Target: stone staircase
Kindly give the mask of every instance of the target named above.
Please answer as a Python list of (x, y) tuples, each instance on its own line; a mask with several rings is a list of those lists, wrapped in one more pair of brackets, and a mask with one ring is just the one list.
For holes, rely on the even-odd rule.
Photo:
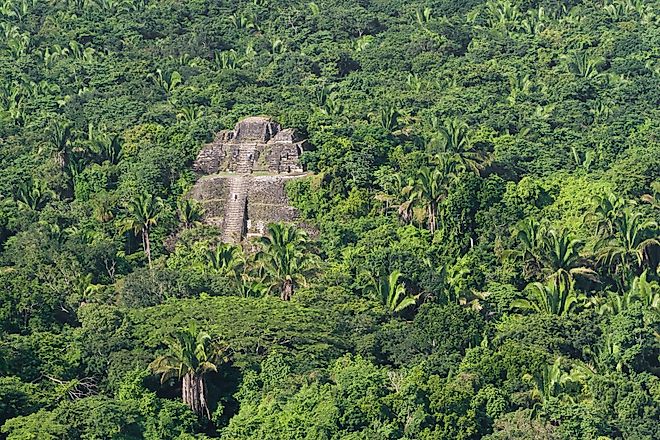
[(228, 243), (240, 243), (246, 232), (246, 220), (247, 198), (250, 177), (248, 175), (252, 173), (256, 149), (256, 144), (246, 144), (241, 148), (237, 162), (235, 171), (237, 176), (229, 178), (229, 199), (225, 206), (222, 241)]
[(253, 169), (257, 144), (246, 144), (240, 149), (238, 160), (236, 166), (236, 173), (241, 174), (251, 174)]
[(246, 218), (247, 197), (249, 182), (249, 177), (245, 176), (237, 176), (229, 178), (229, 199), (225, 206), (222, 241), (226, 243), (239, 243), (242, 239), (246, 230)]

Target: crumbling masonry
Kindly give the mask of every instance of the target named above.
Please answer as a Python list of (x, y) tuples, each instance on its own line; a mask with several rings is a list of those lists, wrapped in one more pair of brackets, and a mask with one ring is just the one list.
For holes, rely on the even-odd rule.
[(191, 197), (202, 203), (205, 211), (205, 221), (222, 229), (222, 238), (224, 242), (237, 243), (247, 236), (263, 235), (267, 223), (282, 221), (292, 222), (298, 218), (297, 211), (289, 205), (285, 190), (286, 180), (305, 176), (299, 159), (306, 145), (306, 141), (297, 139), (294, 129), (283, 129), (269, 117), (250, 117), (239, 122), (233, 130), (224, 130), (218, 133), (214, 141), (204, 147), (198, 155), (193, 165), (196, 172), (207, 175), (199, 179), (191, 192)]

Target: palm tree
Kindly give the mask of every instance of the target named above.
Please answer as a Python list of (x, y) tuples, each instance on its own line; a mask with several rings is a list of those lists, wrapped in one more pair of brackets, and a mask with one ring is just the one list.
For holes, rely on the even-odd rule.
[(442, 269), (441, 274), (445, 281), (444, 292), (445, 292), (444, 299), (447, 303), (452, 302), (464, 307), (470, 308), (474, 310), (479, 311), (483, 309), (483, 303), (491, 293), (468, 288), (467, 284), (466, 277), (473, 272), (465, 265), (465, 256), (458, 260), (456, 264)]
[(583, 295), (577, 293), (573, 285), (573, 281), (565, 282), (555, 279), (545, 283), (535, 282), (528, 285), (525, 289), (527, 297), (514, 300), (511, 307), (523, 310), (532, 310), (538, 313), (551, 314), (562, 316), (566, 316), (585, 299)]
[(323, 114), (330, 116), (341, 116), (344, 111), (344, 106), (342, 102), (337, 93), (333, 92), (324, 99), (323, 105), (318, 107), (317, 110)]
[(137, 236), (141, 236), (144, 251), (148, 261), (149, 268), (152, 267), (150, 235), (151, 228), (156, 225), (164, 206), (163, 201), (158, 197), (154, 197), (149, 194), (142, 194), (136, 196), (128, 201), (126, 205), (126, 214), (122, 221), (121, 228), (122, 232), (132, 231)]
[(315, 266), (315, 261), (308, 249), (309, 245), (307, 233), (291, 224), (279, 223), (272, 223), (267, 226), (268, 231), (267, 235), (259, 239), (261, 250), (255, 257), (265, 278), (271, 287), (279, 290), (281, 299), (285, 301), (290, 300), (297, 286), (306, 284), (306, 277)]
[(182, 398), (185, 404), (189, 406), (196, 415), (210, 419), (206, 382), (206, 374), (210, 372), (217, 372), (219, 363), (228, 361), (227, 349), (214, 342), (209, 334), (204, 331), (198, 331), (193, 323), (189, 328), (175, 333), (164, 341), (168, 348), (168, 354), (156, 358), (149, 366), (154, 373), (161, 375), (161, 384), (172, 378), (182, 381)]
[(432, 144), (437, 144), (441, 150), (438, 154), (451, 157), (459, 164), (467, 170), (471, 170), (478, 175), (488, 160), (488, 156), (481, 152), (477, 151), (469, 138), (468, 127), (467, 123), (457, 118), (453, 118), (446, 121), (443, 126), (436, 128), (439, 132), (439, 137), (432, 140)]
[(255, 278), (244, 272), (234, 278), (235, 282), (235, 287), (239, 295), (240, 296), (245, 298), (252, 297), (262, 297), (266, 295), (270, 288), (268, 284), (257, 278)]
[(161, 69), (157, 69), (155, 73), (148, 74), (147, 77), (153, 80), (154, 83), (158, 86), (169, 96), (173, 91), (175, 89), (183, 83), (183, 78), (179, 72), (175, 70), (170, 73), (165, 72)]
[(241, 254), (241, 249), (239, 246), (227, 243), (221, 243), (212, 250), (207, 250), (206, 255), (208, 265), (213, 271), (222, 275), (236, 274), (236, 272), (244, 262), (244, 260)]
[(199, 203), (194, 200), (190, 199), (182, 199), (177, 202), (177, 211), (179, 218), (185, 229), (189, 229), (195, 226), (200, 224), (203, 214), (203, 210)]
[(448, 187), (455, 178), (455, 162), (450, 159), (443, 159), (438, 167), (432, 169), (428, 167), (422, 167), (419, 171), (415, 179), (407, 186), (403, 188), (402, 194), (407, 197), (407, 201), (400, 207), (405, 211), (416, 205), (423, 207), (426, 213), (429, 231), (433, 234), (437, 230), (438, 224), (439, 207), (442, 201), (447, 197), (448, 191)]
[(518, 27), (522, 14), (518, 6), (508, 1), (490, 1), (486, 3), (488, 14), (487, 22), (491, 28), (503, 30), (505, 33), (513, 30)]
[[(394, 180), (393, 191), (400, 196), (404, 196), (406, 199), (397, 206), (397, 210), (399, 217), (405, 224), (411, 224), (414, 220), (414, 205), (417, 201), (415, 192), (412, 189), (415, 183), (414, 178), (409, 178), (406, 182), (400, 173), (396, 173), (394, 176)], [(391, 200), (398, 199), (395, 195)], [(389, 197), (387, 194), (385, 197)]]
[(120, 136), (116, 134), (112, 135), (107, 133), (90, 123), (87, 130), (86, 139), (82, 140), (87, 150), (93, 154), (98, 162), (102, 163), (106, 161), (113, 165), (116, 165), (122, 157), (122, 144)]
[(399, 281), (402, 275), (397, 269), (388, 275), (382, 274), (376, 277), (371, 276), (370, 284), (365, 289), (366, 293), (379, 299), (388, 311), (392, 314), (398, 313), (416, 304), (418, 296), (407, 295), (404, 283)]
[(524, 380), (533, 384), (533, 389), (531, 393), (531, 397), (538, 400), (543, 403), (552, 397), (555, 397), (561, 394), (562, 388), (562, 377), (564, 373), (561, 367), (561, 357), (557, 357), (552, 364), (543, 365), (539, 371), (537, 371), (533, 374), (527, 374), (523, 376)]
[(432, 10), (429, 6), (424, 8), (418, 8), (415, 12), (416, 17), (417, 21), (421, 26), (425, 28), (427, 24), (431, 20), (432, 16)]
[(43, 208), (49, 200), (56, 197), (55, 192), (49, 189), (44, 181), (38, 180), (34, 180), (30, 177), (26, 182), (22, 182), (18, 187), (15, 198), (16, 201), (20, 207), (25, 207), (35, 211)]
[(378, 120), (380, 125), (387, 133), (391, 133), (395, 131), (400, 128), (400, 124), (399, 119), (402, 114), (396, 105), (389, 103), (385, 107), (380, 109), (378, 113)]
[(104, 135), (97, 145), (97, 153), (103, 161), (107, 161), (111, 164), (117, 164), (121, 159), (123, 155), (122, 148), (122, 144), (120, 139), (118, 135)]
[(514, 229), (513, 234), (519, 242), (518, 249), (505, 251), (503, 257), (513, 256), (521, 259), (524, 264), (523, 271), (526, 276), (533, 276), (543, 273), (548, 280), (556, 279), (559, 283), (572, 282), (577, 274), (595, 281), (597, 274), (585, 266), (585, 261), (580, 252), (584, 246), (584, 241), (574, 239), (564, 230), (559, 231), (550, 229), (530, 217), (520, 222)]
[(517, 249), (507, 250), (503, 252), (503, 258), (521, 258), (523, 265), (523, 273), (528, 277), (535, 275), (541, 271), (540, 258), (540, 252), (542, 237), (544, 231), (539, 222), (532, 218), (528, 217), (517, 224), (513, 229), (513, 236), (518, 240), (519, 244)]
[(565, 57), (568, 71), (576, 76), (586, 78), (594, 78), (600, 75), (599, 68), (604, 61), (602, 57), (591, 55), (584, 51), (580, 52), (574, 52)]
[(647, 278), (647, 269), (640, 276), (635, 278), (633, 281), (630, 289), (635, 298), (639, 300), (643, 305), (654, 310), (660, 311), (660, 284), (656, 281), (649, 281)]
[(266, 281), (264, 276), (254, 272), (253, 268), (249, 266), (240, 246), (227, 243), (220, 243), (213, 249), (207, 250), (205, 255), (208, 267), (215, 273), (227, 278), (233, 290), (240, 296), (245, 298), (250, 297), (261, 297), (267, 294), (271, 287)]
[(599, 297), (594, 299), (594, 303), (598, 305), (598, 313), (602, 315), (617, 315), (627, 310), (635, 302), (635, 298), (631, 290), (629, 290), (622, 294), (611, 292), (605, 297)]
[(590, 150), (586, 151), (583, 155), (577, 150), (575, 146), (571, 146), (571, 151), (576, 166), (582, 168), (586, 171), (589, 172), (594, 159), (595, 154), (594, 150)]
[(214, 53), (214, 63), (216, 68), (224, 70), (233, 69), (237, 67), (239, 55), (234, 49), (229, 50), (220, 52), (216, 50)]
[(70, 158), (72, 146), (73, 145), (72, 124), (67, 122), (65, 123), (55, 121), (50, 124), (47, 130), (47, 136), (46, 145), (55, 151), (55, 160), (59, 167), (63, 169), (67, 166)]
[(612, 193), (601, 196), (597, 196), (595, 199), (595, 206), (593, 211), (590, 216), (596, 218), (598, 232), (603, 236), (608, 237), (614, 234), (615, 230), (615, 226), (621, 214), (621, 212), (627, 205), (625, 199)]
[(660, 287), (657, 282), (648, 280), (647, 273), (647, 269), (639, 276), (634, 278), (630, 288), (622, 294), (611, 292), (605, 297), (594, 301), (599, 306), (598, 311), (600, 314), (613, 315), (619, 314), (627, 310), (633, 303), (640, 303), (652, 310), (660, 311)]
[(191, 105), (186, 106), (182, 107), (178, 112), (176, 116), (177, 118), (186, 122), (194, 122), (200, 119), (204, 114), (204, 108), (205, 107), (201, 106)]
[(585, 347), (584, 354), (590, 361), (589, 365), (597, 372), (608, 372), (613, 370), (613, 367), (618, 372), (623, 372), (624, 362), (622, 356), (623, 352), (621, 343), (616, 341), (612, 334), (613, 333), (606, 332), (602, 337), (598, 343), (591, 347)]
[(531, 393), (531, 397), (543, 404), (552, 398), (557, 398), (573, 402), (586, 396), (584, 385), (588, 378), (594, 375), (594, 371), (590, 367), (583, 363), (578, 361), (572, 361), (570, 367), (570, 371), (565, 371), (562, 367), (563, 359), (560, 355), (550, 364), (543, 365), (540, 370), (532, 374), (524, 374), (523, 379), (533, 385)]
[(603, 240), (598, 244), (600, 260), (613, 267), (615, 273), (622, 273), (624, 280), (630, 280), (634, 271), (639, 271), (648, 265), (660, 248), (660, 239), (658, 239), (658, 224), (654, 221), (644, 219), (641, 213), (635, 212), (630, 208), (625, 208), (615, 222), (615, 234), (608, 239)]
[(597, 275), (594, 271), (584, 266), (584, 261), (580, 254), (580, 251), (584, 245), (584, 241), (573, 239), (564, 231), (558, 232), (554, 230), (549, 230), (543, 237), (541, 241), (542, 259), (543, 270), (547, 274), (547, 279), (556, 279), (559, 283), (572, 282), (576, 274), (590, 279), (595, 280)]

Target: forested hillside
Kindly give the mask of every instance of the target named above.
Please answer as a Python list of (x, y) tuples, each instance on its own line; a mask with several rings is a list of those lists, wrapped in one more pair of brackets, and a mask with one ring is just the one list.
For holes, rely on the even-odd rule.
[[(660, 3), (656, 0), (42, 0), (0, 0), (0, 438), (15, 439), (429, 439), (659, 439), (660, 433)], [(191, 163), (204, 144), (245, 116), (268, 115), (305, 136), (312, 147), (301, 158), (311, 175), (288, 185), (289, 197), (318, 235), (287, 224), (270, 224), (267, 236), (243, 246), (220, 243), (222, 230), (203, 224), (201, 206), (185, 197), (196, 179)]]

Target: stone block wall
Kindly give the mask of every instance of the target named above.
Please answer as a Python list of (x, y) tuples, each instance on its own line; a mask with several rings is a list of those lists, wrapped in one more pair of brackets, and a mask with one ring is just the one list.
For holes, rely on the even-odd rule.
[[(247, 203), (246, 230), (248, 235), (263, 235), (266, 226), (273, 222), (284, 222), (299, 223), (299, 212), (290, 205), (285, 186), (289, 180), (304, 177), (300, 175), (296, 176), (277, 175), (277, 176), (244, 176), (247, 189)], [(230, 181), (231, 177), (216, 175), (202, 177), (189, 193), (190, 197), (200, 202), (204, 209), (204, 222), (222, 228), (229, 194)]]
[(270, 223), (282, 221), (287, 222), (295, 222), (299, 219), (299, 214), (297, 210), (290, 206), (285, 188), (286, 182), (293, 177), (271, 176), (256, 176), (251, 178), (248, 194), (247, 213), (247, 230), (248, 234), (263, 235), (266, 226)]
[(306, 146), (306, 141), (297, 139), (295, 131), (291, 129), (281, 129), (280, 125), (268, 118), (262, 117), (252, 117), (240, 121), (233, 130), (224, 130), (218, 133), (213, 142), (204, 146), (195, 160), (193, 167), (197, 172), (204, 174), (211, 174), (219, 172), (236, 172), (245, 173), (258, 172), (281, 173), (297, 173), (304, 172), (299, 159)]
[(198, 201), (202, 206), (204, 210), (204, 218), (207, 223), (216, 226), (223, 227), (224, 214), (227, 201), (229, 197), (229, 186), (226, 179), (220, 178), (200, 178), (188, 195), (191, 198)]

